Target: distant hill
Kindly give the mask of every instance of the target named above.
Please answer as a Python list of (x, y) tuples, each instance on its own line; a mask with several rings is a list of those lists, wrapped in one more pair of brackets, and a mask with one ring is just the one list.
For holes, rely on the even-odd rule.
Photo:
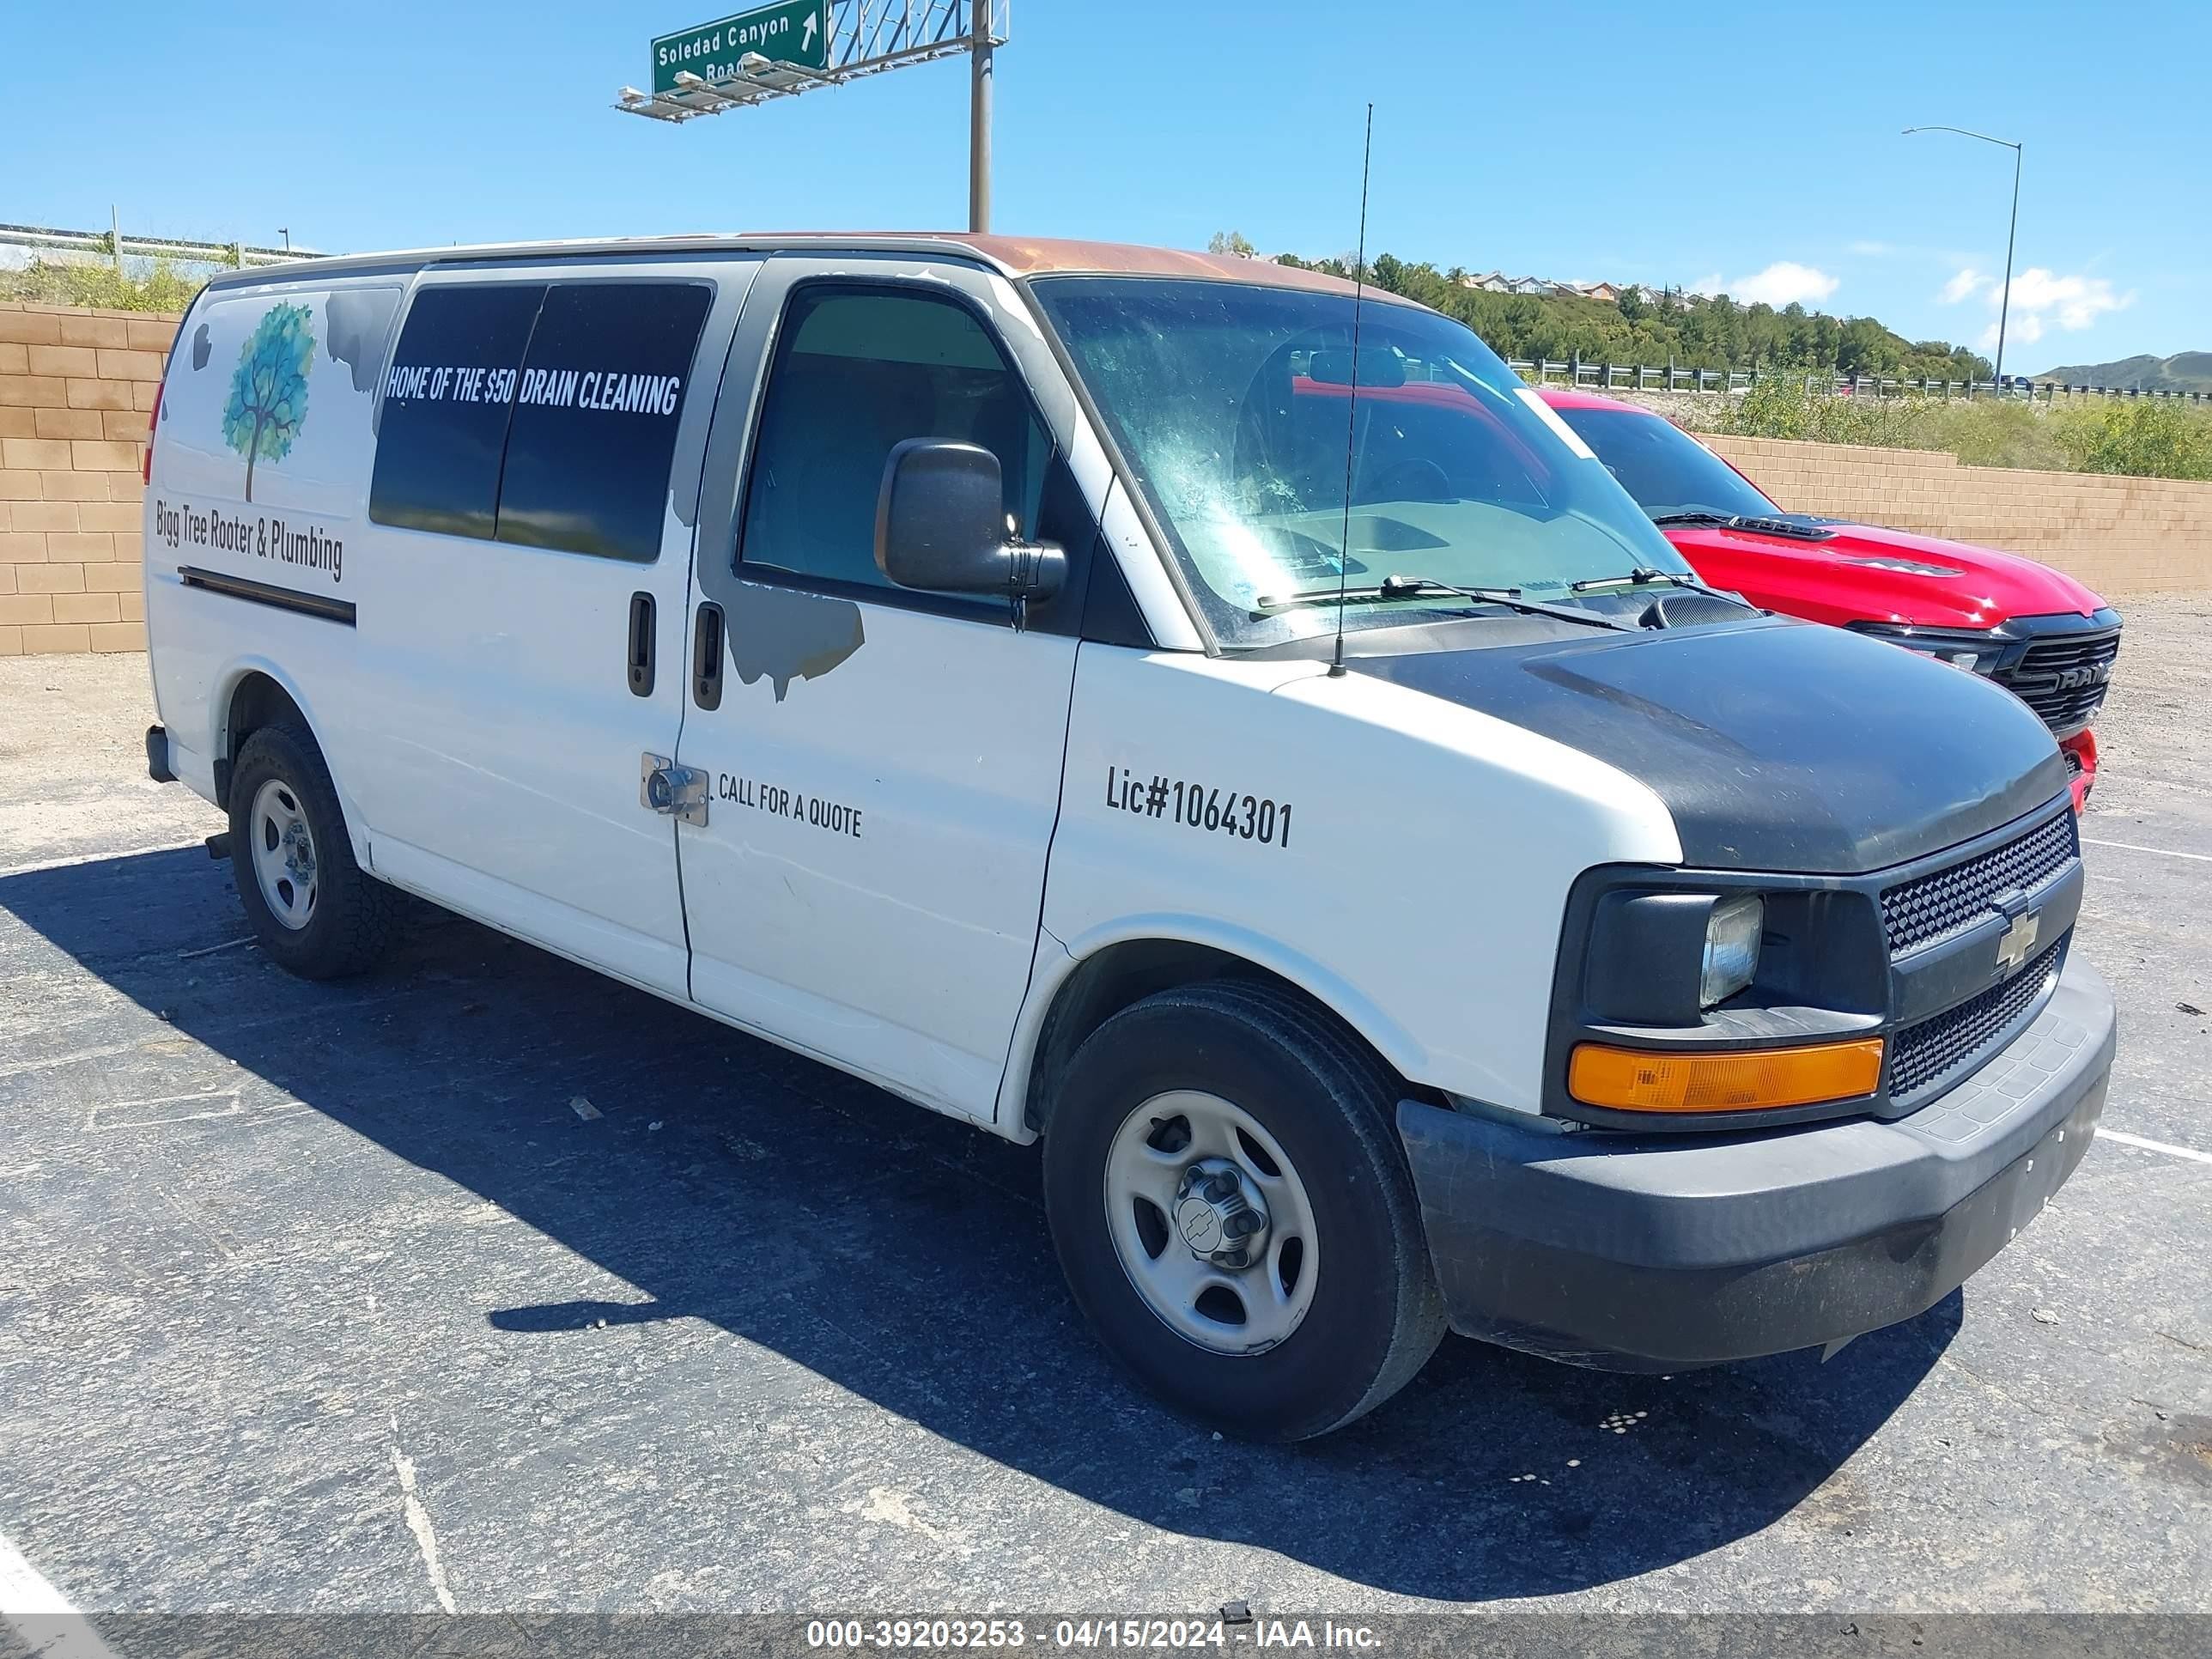
[(2190, 351), (2161, 359), (2145, 354), (2107, 363), (2055, 368), (2033, 376), (2033, 380), (2147, 391), (2212, 392), (2212, 351)]

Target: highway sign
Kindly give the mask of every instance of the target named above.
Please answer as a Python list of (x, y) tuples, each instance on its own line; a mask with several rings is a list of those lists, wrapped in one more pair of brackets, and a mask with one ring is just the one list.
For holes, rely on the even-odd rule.
[(688, 71), (711, 83), (738, 78), (740, 58), (750, 53), (772, 61), (822, 71), (829, 62), (828, 0), (780, 0), (709, 23), (654, 39), (652, 43), (653, 92), (669, 93), (677, 89), (677, 74)]

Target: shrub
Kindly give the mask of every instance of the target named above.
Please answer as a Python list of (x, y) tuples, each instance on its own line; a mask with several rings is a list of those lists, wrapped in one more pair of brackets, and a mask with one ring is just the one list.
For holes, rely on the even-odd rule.
[(2046, 407), (2014, 399), (1982, 398), (1930, 404), (1923, 425), (1924, 447), (1953, 453), (1964, 465), (2054, 471), (2072, 470), (2065, 447), (2058, 441), (2052, 416)]
[(155, 260), (142, 276), (132, 276), (106, 263), (93, 264), (34, 259), (26, 269), (0, 272), (0, 299), (50, 304), (151, 312), (182, 312), (204, 284), (204, 279), (188, 276), (164, 260)]
[(1802, 375), (1787, 372), (1763, 377), (1741, 396), (1729, 399), (1717, 429), (1738, 434), (1868, 446), (1911, 447), (1925, 447), (1921, 433), (1928, 404), (1917, 398), (1839, 395), (1809, 390)]
[(1965, 465), (2212, 480), (2212, 411), (2160, 400), (2115, 399), (2059, 407), (2012, 398), (1944, 401), (1909, 394), (1884, 398), (1839, 395), (1808, 389), (1802, 375), (1786, 374), (1763, 379), (1742, 395), (1722, 400), (1699, 424), (1723, 433), (1810, 441), (1929, 449), (1953, 453)]
[(2161, 401), (2110, 400), (2052, 411), (2049, 422), (2070, 466), (2081, 471), (2189, 479), (2212, 479), (2212, 418), (2202, 411)]

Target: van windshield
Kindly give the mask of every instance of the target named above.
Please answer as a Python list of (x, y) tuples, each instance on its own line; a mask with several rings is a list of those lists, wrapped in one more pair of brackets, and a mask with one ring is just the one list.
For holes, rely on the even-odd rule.
[(1572, 603), (1574, 581), (1618, 577), (1638, 568), (1686, 572), (1688, 568), (1584, 445), (1471, 331), (1443, 316), (1386, 300), (1363, 307), (1354, 364), (1352, 297), (1212, 280), (1048, 276), (1031, 285), (1170, 541), (1218, 642), (1231, 648), (1276, 644), (1334, 631), (1340, 579), (1356, 596), (1344, 616), (1347, 629), (1432, 619), (1434, 613), (1499, 614), (1492, 605), (1408, 583), (1517, 588), (1532, 598)]

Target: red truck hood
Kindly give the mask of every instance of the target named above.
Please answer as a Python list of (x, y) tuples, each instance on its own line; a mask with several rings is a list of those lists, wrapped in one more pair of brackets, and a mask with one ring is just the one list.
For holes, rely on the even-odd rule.
[(1984, 547), (1861, 524), (1829, 523), (1832, 536), (1819, 542), (1722, 526), (1673, 526), (1663, 532), (1704, 580), (1717, 587), (1735, 591), (1764, 607), (1838, 625), (1858, 621), (1899, 623), (1933, 628), (1985, 629), (2017, 617), (2094, 613), (2103, 606), (2099, 596), (2066, 574), (2031, 560)]

